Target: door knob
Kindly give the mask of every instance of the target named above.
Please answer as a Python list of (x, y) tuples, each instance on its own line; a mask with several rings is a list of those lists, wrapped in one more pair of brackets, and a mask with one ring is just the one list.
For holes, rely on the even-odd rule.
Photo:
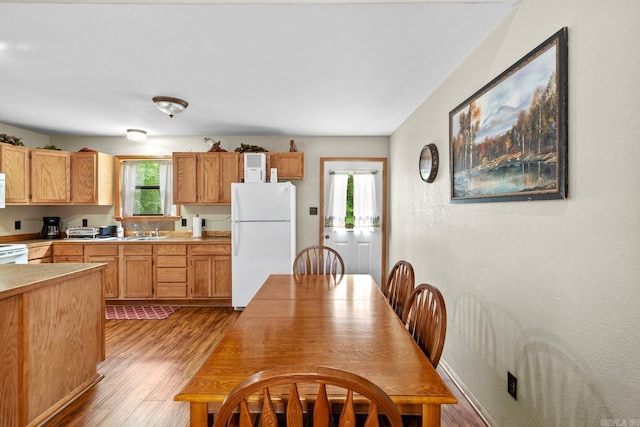
[(330, 239), (330, 236), (329, 235), (325, 235), (324, 238), (326, 239)]

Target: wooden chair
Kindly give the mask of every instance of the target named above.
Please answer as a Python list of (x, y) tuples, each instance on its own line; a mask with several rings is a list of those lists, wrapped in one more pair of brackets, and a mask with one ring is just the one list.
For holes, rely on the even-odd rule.
[[(214, 427), (225, 427), (231, 425), (242, 427), (254, 426), (254, 419), (257, 415), (251, 415), (249, 406), (257, 400), (262, 427), (277, 427), (279, 418), (282, 426), (301, 427), (305, 425), (329, 427), (331, 419), (331, 404), (327, 396), (327, 386), (331, 386), (330, 393), (337, 391), (340, 397), (330, 400), (335, 403), (338, 399), (342, 405), (342, 411), (339, 417), (339, 426), (356, 426), (356, 410), (354, 404), (354, 392), (360, 396), (356, 398), (359, 407), (363, 397), (368, 401), (368, 414), (364, 426), (369, 427), (379, 426), (379, 416), (386, 419), (391, 427), (402, 427), (402, 420), (398, 408), (384, 391), (372, 382), (358, 375), (338, 369), (326, 367), (315, 367), (295, 366), (263, 370), (250, 376), (237, 385), (226, 398), (215, 418)], [(278, 414), (273, 404), (284, 405), (284, 414)], [(303, 422), (305, 407), (310, 408), (308, 416), (310, 423)], [(287, 397), (273, 388), (283, 391)], [(278, 397), (272, 400), (270, 390), (273, 395)]]
[(445, 340), (447, 323), (445, 302), (443, 297), (439, 290), (434, 286), (424, 283), (417, 286), (410, 294), (406, 302), (405, 308), (402, 315), (402, 320), (405, 325), (415, 340), (429, 359), (434, 367), (437, 367), (443, 350)]
[(382, 291), (391, 306), (400, 318), (404, 310), (406, 300), (414, 287), (415, 277), (413, 267), (408, 261), (400, 260), (393, 267), (386, 282), (382, 287)]
[(322, 246), (309, 246), (298, 253), (294, 261), (293, 268), (293, 273), (297, 275), (311, 274), (314, 275), (333, 275), (338, 282), (342, 277), (344, 273), (344, 264), (343, 260), (338, 252), (330, 247)]

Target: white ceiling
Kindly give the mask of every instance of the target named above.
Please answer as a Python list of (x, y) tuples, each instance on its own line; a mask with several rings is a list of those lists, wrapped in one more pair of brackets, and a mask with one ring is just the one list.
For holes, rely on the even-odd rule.
[[(154, 135), (390, 135), (516, 6), (519, 0), (379, 2), (305, 1), (273, 2), (258, 0), (231, 3), (213, 0), (187, 3), (168, 2), (96, 1), (61, 3), (0, 1), (0, 122), (50, 135), (123, 135), (128, 127), (143, 129)], [(158, 95), (174, 96), (189, 101), (189, 108), (172, 119), (158, 110), (150, 99)]]

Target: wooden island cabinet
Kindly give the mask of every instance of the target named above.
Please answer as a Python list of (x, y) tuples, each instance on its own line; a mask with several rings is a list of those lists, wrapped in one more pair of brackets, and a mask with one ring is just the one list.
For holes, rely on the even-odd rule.
[(102, 273), (105, 266), (96, 264), (12, 264), (0, 266), (0, 397), (0, 424), (8, 426), (32, 426), (41, 424), (102, 378), (97, 371), (98, 364), (104, 360), (104, 301), (102, 289)]

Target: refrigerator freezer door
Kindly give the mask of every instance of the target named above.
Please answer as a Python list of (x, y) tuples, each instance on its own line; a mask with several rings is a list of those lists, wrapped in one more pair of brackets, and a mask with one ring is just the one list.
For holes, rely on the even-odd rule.
[(295, 187), (290, 183), (284, 182), (282, 183), (236, 183), (232, 184), (232, 221), (288, 221), (295, 220), (295, 211), (291, 211), (295, 208)]
[(292, 270), (293, 260), (295, 256), (295, 244), (292, 235), (292, 224), (288, 222), (235, 222), (232, 227), (232, 304), (235, 308), (246, 307), (249, 302), (270, 274), (290, 274)]

